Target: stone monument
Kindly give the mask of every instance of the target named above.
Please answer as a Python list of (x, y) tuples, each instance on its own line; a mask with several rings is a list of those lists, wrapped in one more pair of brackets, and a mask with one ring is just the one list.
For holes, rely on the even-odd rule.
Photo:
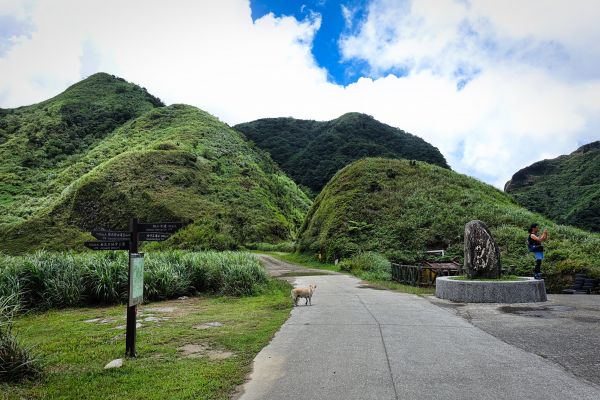
[(479, 278), (496, 279), (500, 277), (501, 273), (500, 251), (488, 228), (482, 221), (476, 220), (468, 222), (465, 226), (464, 241), (464, 271), (469, 278)]
[[(436, 278), (436, 297), (456, 302), (479, 303), (519, 303), (542, 302), (547, 300), (544, 281), (526, 277), (522, 277), (515, 280), (499, 280), (501, 272), (500, 252), (486, 225), (482, 221), (475, 220), (465, 224), (464, 249), (464, 271), (470, 279), (465, 280), (450, 276), (441, 276)], [(480, 280), (488, 278), (493, 280)]]

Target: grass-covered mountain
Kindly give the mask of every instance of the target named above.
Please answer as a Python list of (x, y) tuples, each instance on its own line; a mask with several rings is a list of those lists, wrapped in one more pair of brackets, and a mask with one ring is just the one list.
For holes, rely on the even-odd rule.
[(260, 147), (270, 153), (272, 158), (298, 183), (318, 192), (338, 170), (354, 161), (364, 157), (382, 157), (420, 160), (448, 168), (446, 161), (438, 149), (416, 136), (382, 123), (367, 115), (358, 113), (347, 113), (336, 119), (323, 122), (290, 118), (276, 118), (262, 119), (234, 126)]
[(159, 99), (149, 94), (145, 89), (108, 74), (98, 73), (70, 87), (58, 96), (37, 104), (13, 109), (0, 109), (0, 226), (25, 220), (55, 197), (65, 186), (56, 184), (57, 175), (74, 163), (115, 129), (127, 121), (137, 117), (152, 109), (163, 105)]
[(564, 155), (554, 159), (539, 161), (517, 172), (505, 186), (505, 191), (509, 193), (523, 206), (546, 215), (556, 221), (561, 223), (574, 225), (595, 232), (600, 232), (600, 140), (581, 147), (570, 155)]
[(301, 251), (315, 253), (320, 252), (329, 260), (346, 257), (364, 251), (381, 252), (396, 260), (410, 261), (421, 258), (423, 250), (446, 249), (450, 256), (462, 257), (464, 226), (468, 221), (476, 219), (484, 221), (490, 228), (501, 249), (503, 266), (516, 266), (518, 272), (531, 272), (533, 258), (526, 248), (527, 229), (532, 222), (537, 222), (550, 230), (550, 239), (547, 243), (546, 273), (553, 271), (570, 271), (587, 269), (600, 276), (600, 236), (571, 227), (557, 224), (516, 204), (510, 196), (491, 186), (469, 177), (426, 163), (376, 158), (368, 158), (353, 163), (336, 174), (316, 199), (301, 229), (299, 245)]
[[(96, 137), (74, 156), (48, 167), (44, 164), (26, 167), (30, 173), (41, 178), (29, 184), (29, 191), (37, 195), (39, 200), (30, 214), (0, 228), (0, 251), (18, 253), (38, 248), (55, 249), (82, 248), (83, 241), (91, 238), (86, 232), (93, 228), (126, 229), (129, 218), (133, 216), (149, 222), (194, 220), (192, 224), (164, 244), (168, 246), (190, 249), (220, 249), (235, 248), (248, 242), (274, 242), (291, 239), (302, 222), (310, 201), (264, 152), (256, 148), (239, 133), (209, 114), (191, 106), (173, 105), (168, 107), (149, 107), (136, 118), (130, 119), (110, 132), (96, 135), (95, 130), (90, 133)], [(15, 202), (11, 193), (3, 192), (10, 201), (5, 206), (9, 211)], [(95, 85), (98, 75), (75, 86), (85, 87), (88, 82)], [(9, 134), (7, 144), (14, 139)]]

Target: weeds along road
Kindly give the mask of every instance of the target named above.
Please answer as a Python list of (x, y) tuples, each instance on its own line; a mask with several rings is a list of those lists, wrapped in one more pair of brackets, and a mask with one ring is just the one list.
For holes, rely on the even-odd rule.
[[(292, 278), (296, 286), (317, 285), (312, 307), (301, 305), (293, 309), (290, 317), (273, 339), (255, 358), (254, 369), (239, 398), (243, 400), (299, 398), (326, 399), (508, 399), (600, 399), (600, 388), (574, 376), (556, 364), (504, 342), (476, 327), (448, 310), (439, 307), (419, 296), (369, 288), (357, 279), (346, 275), (333, 274)], [(307, 271), (303, 268), (263, 256), (269, 270)]]

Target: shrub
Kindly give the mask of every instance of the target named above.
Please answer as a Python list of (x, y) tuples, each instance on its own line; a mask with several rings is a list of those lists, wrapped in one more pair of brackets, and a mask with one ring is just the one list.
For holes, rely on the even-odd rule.
[[(39, 252), (31, 255), (13, 257), (0, 255), (0, 295), (8, 298), (25, 309), (43, 309), (92, 304), (113, 304), (126, 299), (128, 279), (127, 274), (128, 262), (125, 253), (109, 252), (79, 254)], [(202, 292), (239, 296), (257, 293), (268, 280), (267, 274), (256, 257), (248, 253), (207, 251), (201, 252), (168, 251), (148, 254), (145, 261), (145, 300), (165, 299)]]
[(18, 306), (14, 295), (0, 297), (0, 382), (17, 382), (29, 378), (33, 378), (41, 374), (41, 368), (39, 360), (34, 356), (29, 348), (22, 346), (12, 332), (12, 322), (13, 316), (18, 312)]
[(349, 259), (342, 261), (339, 266), (342, 271), (350, 272), (364, 279), (371, 280), (391, 280), (391, 263), (386, 257), (381, 254), (374, 252), (363, 252)]

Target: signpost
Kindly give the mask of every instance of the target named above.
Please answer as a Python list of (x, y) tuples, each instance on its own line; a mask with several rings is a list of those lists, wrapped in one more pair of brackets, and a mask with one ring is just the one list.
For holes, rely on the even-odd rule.
[(131, 238), (131, 232), (127, 231), (112, 231), (98, 230), (94, 230), (90, 232), (96, 239), (104, 241), (119, 240), (124, 240), (129, 241)]
[(135, 347), (136, 343), (136, 323), (137, 305), (143, 303), (144, 273), (144, 254), (138, 252), (138, 241), (163, 241), (167, 239), (178, 230), (187, 225), (187, 223), (175, 222), (151, 223), (139, 223), (137, 218), (130, 219), (129, 231), (116, 231), (94, 230), (90, 233), (99, 241), (84, 242), (85, 246), (93, 250), (129, 250), (128, 297), (126, 332), (126, 355), (130, 357), (136, 357)]
[(84, 245), (89, 248), (93, 250), (129, 250), (129, 240), (126, 241), (97, 241), (85, 242)]

